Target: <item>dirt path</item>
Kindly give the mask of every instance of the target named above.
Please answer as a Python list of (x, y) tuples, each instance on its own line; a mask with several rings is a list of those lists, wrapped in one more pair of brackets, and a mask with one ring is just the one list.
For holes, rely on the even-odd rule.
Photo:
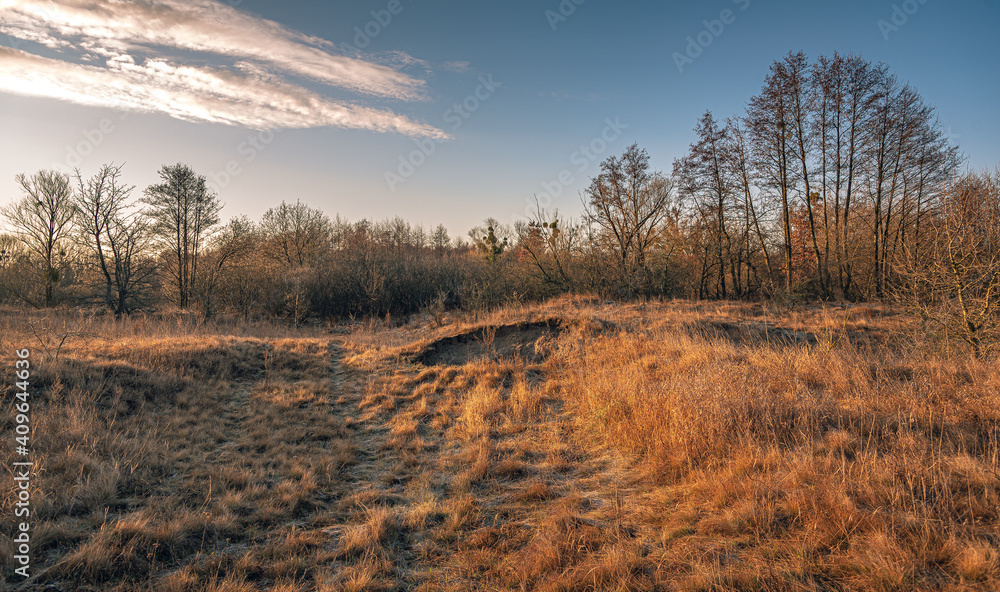
[(335, 383), (342, 387), (335, 409), (350, 429), (359, 461), (345, 473), (345, 494), (337, 504), (345, 522), (328, 529), (337, 538), (339, 582), (348, 590), (461, 590), (542, 589), (560, 582), (594, 586), (639, 584), (638, 559), (653, 534), (637, 525), (629, 504), (638, 492), (625, 464), (615, 455), (581, 451), (572, 432), (573, 420), (558, 400), (541, 397), (540, 385), (530, 388), (522, 384), (527, 369), (493, 366), (379, 368), (368, 372), (346, 367), (338, 361), (342, 351), (337, 343), (330, 348)]
[[(334, 508), (344, 521), (325, 530), (337, 540), (337, 565), (333, 567), (340, 585), (347, 590), (410, 589), (416, 585), (415, 568), (421, 546), (420, 532), (412, 529), (413, 517), (429, 499), (413, 486), (415, 479), (426, 480), (431, 476), (421, 472), (421, 467), (437, 464), (433, 456), (418, 459), (409, 449), (396, 446), (399, 429), (392, 423), (402, 409), (411, 406), (412, 402), (399, 399), (381, 399), (383, 407), (372, 410), (370, 392), (375, 378), (371, 373), (346, 367), (341, 362), (343, 352), (339, 343), (330, 343), (332, 385), (338, 392), (333, 412), (348, 429), (353, 443), (356, 461), (343, 474), (343, 492)], [(427, 446), (421, 451), (426, 455), (434, 455), (435, 446)], [(431, 489), (437, 483), (431, 478)]]

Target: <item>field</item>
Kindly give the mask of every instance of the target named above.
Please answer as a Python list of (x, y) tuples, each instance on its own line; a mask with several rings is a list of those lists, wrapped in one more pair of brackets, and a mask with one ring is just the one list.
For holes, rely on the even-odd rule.
[(389, 321), (297, 328), (162, 315), (115, 320), (69, 312), (0, 311), (0, 366), (5, 374), (0, 455), (8, 472), (14, 461), (13, 351), (28, 346), (33, 366), (32, 576), (23, 586), (13, 575), (16, 485), (5, 478), (0, 513), (0, 566), (9, 590), (297, 591), (640, 590), (955, 590), (1000, 590), (1000, 367), (927, 337), (918, 321), (883, 306), (781, 308), (762, 304), (663, 302), (625, 304), (565, 296), (544, 304), (504, 309), (489, 315), (416, 315), (403, 325)]

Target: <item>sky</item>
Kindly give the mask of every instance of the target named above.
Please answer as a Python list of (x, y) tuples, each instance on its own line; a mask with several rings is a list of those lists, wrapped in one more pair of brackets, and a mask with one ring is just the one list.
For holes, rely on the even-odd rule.
[(737, 0), (684, 1), (596, 0), (508, 0), (501, 2), (434, 0), (309, 1), (223, 0), (0, 0), (0, 206), (20, 196), (14, 176), (43, 169), (72, 170), (91, 176), (104, 163), (124, 164), (125, 180), (140, 190), (156, 182), (159, 167), (180, 162), (205, 175), (224, 203), (223, 217), (258, 216), (281, 201), (300, 201), (350, 220), (400, 217), (429, 228), (443, 222), (455, 237), (490, 216), (509, 224), (532, 213), (536, 202), (572, 217), (581, 211), (580, 194), (605, 158), (622, 153), (634, 141), (647, 150), (653, 167), (668, 173), (694, 139), (692, 128), (707, 108), (720, 119), (739, 113), (761, 86), (772, 62), (802, 50), (811, 58), (836, 51), (882, 62), (922, 94), (974, 170), (1000, 165), (1000, 67), (1000, 0), (817, 1)]

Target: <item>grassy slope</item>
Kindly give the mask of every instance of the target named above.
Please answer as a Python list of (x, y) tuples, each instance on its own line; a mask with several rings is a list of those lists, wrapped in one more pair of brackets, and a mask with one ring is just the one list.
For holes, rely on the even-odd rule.
[[(607, 305), (581, 299), (563, 299), (526, 310), (504, 310), (486, 319), (451, 319), (441, 328), (419, 321), (399, 328), (370, 325), (347, 336), (261, 327), (246, 329), (138, 319), (116, 325), (88, 320), (55, 356), (63, 319), (4, 315), (16, 329), (0, 333), (3, 367), (10, 368), (10, 351), (25, 344), (36, 348), (35, 453), (44, 470), (35, 481), (34, 585), (54, 584), (61, 589), (248, 590), (588, 590), (831, 590), (1000, 589), (1000, 530), (998, 524), (1000, 370), (955, 354), (933, 353), (906, 319), (876, 308), (804, 310), (781, 314), (758, 306), (719, 304)], [(514, 352), (515, 339), (479, 332), (472, 344), (487, 355), (462, 366), (425, 367), (408, 361), (429, 342), (484, 326), (559, 318), (566, 329)], [(0, 515), (0, 533), (12, 533), (12, 487), (7, 483)], [(0, 561), (10, 561), (10, 538), (0, 538)], [(0, 440), (0, 456), (10, 459), (12, 440)], [(13, 433), (8, 414), (0, 418), (4, 435)]]

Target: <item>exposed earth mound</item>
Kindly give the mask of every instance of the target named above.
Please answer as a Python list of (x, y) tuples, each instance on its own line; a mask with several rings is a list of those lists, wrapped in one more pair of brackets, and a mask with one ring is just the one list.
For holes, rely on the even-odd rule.
[(818, 341), (817, 336), (810, 332), (798, 331), (780, 327), (770, 326), (760, 323), (738, 323), (722, 321), (698, 321), (689, 325), (688, 329), (690, 334), (703, 336), (711, 338), (721, 338), (726, 339), (737, 345), (757, 345), (765, 343), (770, 343), (776, 345), (816, 345)]
[(557, 318), (540, 321), (482, 327), (472, 331), (434, 341), (414, 356), (413, 361), (429, 366), (438, 365), (462, 365), (476, 359), (519, 359), (531, 364), (541, 363), (546, 359), (552, 343), (564, 329)]

